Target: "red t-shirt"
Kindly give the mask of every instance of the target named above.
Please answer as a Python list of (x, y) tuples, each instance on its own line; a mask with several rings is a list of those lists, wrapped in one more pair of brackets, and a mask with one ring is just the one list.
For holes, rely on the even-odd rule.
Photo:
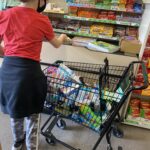
[(38, 61), (40, 60), (40, 56), (42, 44), (42, 41), (45, 39), (49, 41), (53, 39), (54, 38), (54, 34), (53, 29), (48, 17), (45, 16), (39, 13), (35, 10), (31, 8), (19, 7), (15, 7), (2, 12), (1, 10), (0, 15), (0, 38), (4, 40), (4, 55), (7, 56), (15, 56), (32, 59)]

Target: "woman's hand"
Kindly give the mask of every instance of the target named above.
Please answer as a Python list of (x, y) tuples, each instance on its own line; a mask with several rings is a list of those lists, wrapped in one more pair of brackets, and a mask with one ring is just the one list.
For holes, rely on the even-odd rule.
[(1, 40), (0, 42), (0, 56), (3, 56), (4, 54), (4, 49), (2, 45), (1, 44)]
[(55, 48), (59, 48), (62, 44), (66, 42), (70, 42), (71, 39), (65, 34), (61, 34), (57, 39), (57, 37), (53, 37), (55, 38), (50, 41), (50, 42)]

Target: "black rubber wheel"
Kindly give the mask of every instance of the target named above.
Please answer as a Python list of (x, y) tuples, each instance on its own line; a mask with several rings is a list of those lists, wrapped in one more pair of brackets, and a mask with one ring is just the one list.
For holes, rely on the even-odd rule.
[(120, 146), (118, 146), (118, 150), (122, 150), (124, 149)]
[(113, 148), (109, 145), (108, 147), (107, 145), (107, 150), (113, 150)]
[(47, 138), (45, 139), (48, 144), (51, 145), (55, 145), (55, 141), (53, 139)]
[(114, 136), (118, 138), (123, 138), (124, 136), (123, 130), (122, 132), (120, 129), (115, 129), (114, 127), (113, 131), (112, 131)]
[(59, 121), (58, 119), (57, 126), (57, 127), (64, 130), (66, 127), (66, 122), (64, 120), (60, 119)]

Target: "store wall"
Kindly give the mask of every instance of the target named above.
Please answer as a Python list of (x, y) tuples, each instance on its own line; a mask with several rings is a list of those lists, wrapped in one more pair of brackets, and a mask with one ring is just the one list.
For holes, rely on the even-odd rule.
[(149, 4), (145, 4), (145, 9), (142, 19), (141, 25), (139, 29), (139, 38), (142, 43), (141, 52), (140, 50), (139, 58), (141, 59), (142, 58), (146, 43), (147, 39), (150, 29), (150, 0), (149, 0)]

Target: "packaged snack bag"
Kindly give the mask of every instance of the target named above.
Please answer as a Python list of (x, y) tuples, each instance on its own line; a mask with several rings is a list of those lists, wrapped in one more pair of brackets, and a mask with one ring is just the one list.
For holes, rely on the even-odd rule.
[(91, 109), (89, 106), (83, 105), (80, 107), (80, 112), (88, 121), (99, 124), (101, 123), (101, 117), (96, 115), (95, 114)]
[(138, 107), (139, 109), (140, 105), (141, 100), (139, 99), (131, 99), (129, 105), (132, 107)]
[(127, 0), (119, 0), (119, 3), (122, 4), (126, 4), (127, 2)]
[(99, 19), (108, 19), (108, 12), (106, 11), (101, 11), (98, 16)]
[(90, 29), (90, 33), (96, 35), (98, 35), (104, 32), (104, 25), (92, 25)]
[(114, 31), (114, 35), (120, 37), (126, 36), (125, 35), (126, 31), (126, 28), (124, 27), (116, 27)]
[(82, 34), (90, 34), (90, 27), (88, 26), (82, 26), (80, 27), (78, 32)]
[(108, 14), (108, 19), (112, 20), (116, 20), (116, 16), (115, 12), (109, 11)]

